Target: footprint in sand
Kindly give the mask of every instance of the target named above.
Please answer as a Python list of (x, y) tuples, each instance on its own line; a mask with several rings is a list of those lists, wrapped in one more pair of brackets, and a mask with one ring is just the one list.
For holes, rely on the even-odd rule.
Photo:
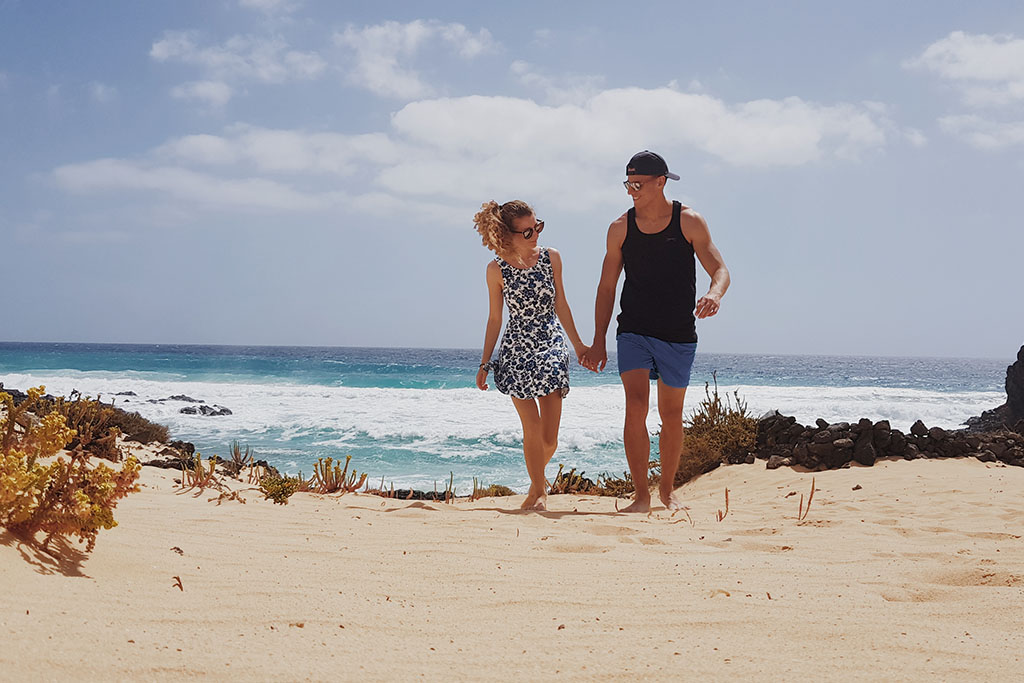
[(1024, 575), (1018, 575), (1006, 572), (1001, 572), (987, 567), (942, 573), (932, 577), (928, 581), (935, 584), (956, 587), (980, 587), (984, 586), (999, 587), (1012, 587), (1024, 585)]
[(927, 590), (915, 588), (896, 588), (882, 591), (880, 595), (886, 602), (904, 602), (919, 603), (940, 601), (945, 597), (942, 592), (934, 590)]
[(666, 545), (666, 543), (659, 539), (651, 537), (641, 537), (637, 539), (641, 544), (646, 545)]

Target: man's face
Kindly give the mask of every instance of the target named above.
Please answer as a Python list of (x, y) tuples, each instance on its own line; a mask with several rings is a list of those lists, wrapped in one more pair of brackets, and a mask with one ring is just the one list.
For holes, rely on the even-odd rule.
[(653, 195), (657, 195), (664, 183), (664, 176), (636, 175), (627, 175), (627, 179), (625, 183), (626, 190), (633, 200), (636, 202)]

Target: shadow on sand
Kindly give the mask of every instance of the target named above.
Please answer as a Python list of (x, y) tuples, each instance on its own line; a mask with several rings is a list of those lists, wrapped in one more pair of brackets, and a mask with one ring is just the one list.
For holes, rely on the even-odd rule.
[(3, 530), (0, 534), (0, 545), (16, 548), (23, 560), (33, 566), (38, 573), (46, 575), (60, 574), (69, 577), (91, 578), (82, 571), (82, 566), (88, 555), (74, 546), (65, 539), (54, 537), (46, 548), (36, 540), (34, 536)]

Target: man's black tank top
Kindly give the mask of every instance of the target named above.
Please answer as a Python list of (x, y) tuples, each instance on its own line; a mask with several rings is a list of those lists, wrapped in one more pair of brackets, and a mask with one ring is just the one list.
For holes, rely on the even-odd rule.
[(635, 208), (628, 209), (627, 218), (627, 233), (621, 248), (625, 273), (625, 279), (620, 299), (617, 333), (631, 332), (667, 341), (688, 343), (697, 341), (694, 312), (696, 300), (695, 263), (693, 247), (682, 233), (680, 221), (681, 204), (674, 200), (671, 223), (659, 233), (643, 234), (636, 225)]

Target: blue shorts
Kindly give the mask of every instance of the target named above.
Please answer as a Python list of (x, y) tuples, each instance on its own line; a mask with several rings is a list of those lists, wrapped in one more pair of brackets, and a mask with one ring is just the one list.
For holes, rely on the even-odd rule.
[(674, 343), (643, 335), (625, 332), (617, 335), (617, 360), (619, 374), (636, 369), (648, 369), (652, 380), (661, 379), (666, 385), (678, 388), (686, 388), (689, 382), (697, 345), (696, 343)]

